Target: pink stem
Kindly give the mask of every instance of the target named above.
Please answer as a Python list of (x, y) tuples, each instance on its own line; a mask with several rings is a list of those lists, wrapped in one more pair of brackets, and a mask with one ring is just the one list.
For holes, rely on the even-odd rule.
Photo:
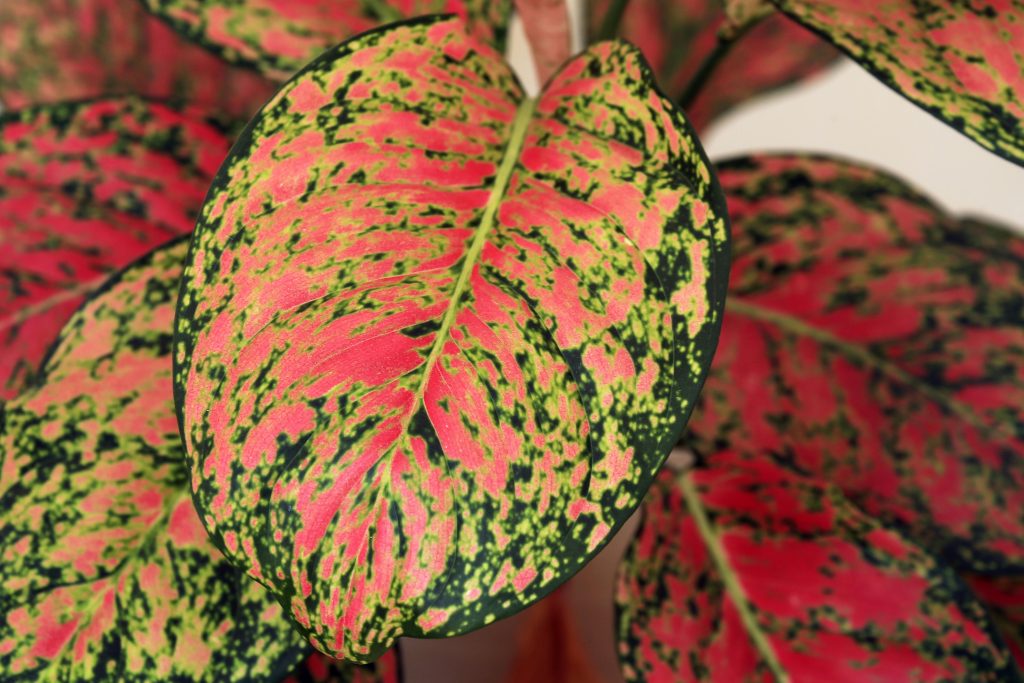
[(550, 78), (563, 62), (569, 59), (571, 52), (571, 35), (568, 11), (565, 0), (515, 0), (515, 6), (523, 22), (526, 35), (531, 47), (539, 80), (543, 84)]

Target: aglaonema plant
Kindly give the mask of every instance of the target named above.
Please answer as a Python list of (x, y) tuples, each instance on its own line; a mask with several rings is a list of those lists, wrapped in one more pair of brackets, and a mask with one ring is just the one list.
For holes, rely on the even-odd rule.
[[(585, 8), (591, 43), (573, 56), (563, 2), (69, 0), (0, 8), (0, 102), (0, 332), (0, 680), (395, 682), (401, 679), (399, 638), (463, 635), (549, 597), (508, 680), (595, 681), (559, 588), (590, 561), (638, 508), (643, 519), (621, 564), (613, 596), (621, 676), (628, 681), (1021, 681), (1024, 578), (1024, 418), (1024, 240), (985, 219), (954, 217), (903, 181), (849, 159), (769, 153), (710, 163), (698, 137), (718, 115), (754, 96), (816, 74), (845, 53), (902, 95), (1010, 163), (1024, 164), (1024, 4), (996, 3), (599, 0)], [(543, 88), (526, 94), (503, 55), (513, 3), (524, 23)], [(678, 442), (696, 455), (688, 468), (665, 464)]]
[[(319, 649), (354, 660), (374, 659), (400, 635), (455, 635), (488, 623), (535, 601), (578, 570), (629, 516), (681, 431), (707, 369), (718, 330), (726, 268), (724, 204), (705, 158), (683, 117), (657, 90), (637, 50), (605, 42), (568, 61), (537, 97), (525, 97), (500, 55), (467, 33), (461, 20), (442, 17), (414, 20), (366, 34), (322, 55), (287, 83), (246, 129), (214, 181), (194, 236), (176, 317), (175, 389), (197, 507), (219, 548), (284, 600), (296, 622)], [(324, 118), (340, 96), (347, 105)]]

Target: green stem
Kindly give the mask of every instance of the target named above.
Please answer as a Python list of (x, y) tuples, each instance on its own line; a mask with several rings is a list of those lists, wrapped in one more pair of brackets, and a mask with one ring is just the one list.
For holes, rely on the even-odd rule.
[(765, 18), (764, 14), (759, 15), (755, 14), (747, 18), (743, 24), (734, 24), (728, 21), (718, 30), (716, 46), (705, 58), (694, 75), (677, 100), (678, 105), (685, 110), (691, 106), (717, 67), (736, 43), (752, 28)]
[(715, 529), (705, 510), (698, 491), (693, 483), (692, 470), (682, 474), (679, 478), (679, 482), (687, 508), (692, 516), (719, 574), (729, 598), (737, 610), (741, 622), (754, 645), (778, 683), (789, 683), (790, 679), (780, 663), (774, 650), (752, 611), (744, 589), (737, 579)]
[(599, 29), (595, 37), (595, 41), (611, 40), (615, 38), (620, 24), (629, 0), (611, 0), (611, 3), (606, 13)]

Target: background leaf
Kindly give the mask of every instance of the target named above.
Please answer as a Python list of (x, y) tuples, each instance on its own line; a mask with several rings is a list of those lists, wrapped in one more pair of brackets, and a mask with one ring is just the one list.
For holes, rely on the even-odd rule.
[(366, 34), (327, 53), (286, 85), (239, 142), (214, 184), (197, 230), (177, 318), (176, 392), (198, 505), (215, 540), (232, 560), (275, 590), (318, 649), (361, 662), (401, 634), (455, 635), (520, 610), (577, 572), (629, 515), (680, 432), (714, 349), (727, 264), (724, 206), (703, 152), (679, 111), (652, 89), (652, 76), (639, 54), (624, 44), (604, 43), (568, 63), (537, 100), (526, 100), (501, 56), (469, 35), (456, 19), (425, 18)]
[(245, 120), (272, 95), (275, 86), (254, 71), (232, 67), (199, 46), (183, 40), (168, 25), (148, 13), (138, 0), (36, 0), (0, 2), (0, 102), (9, 109), (32, 105), (92, 99), (120, 95), (136, 95), (190, 105), (206, 116), (224, 117), (226, 121)]
[[(825, 42), (782, 15), (774, 13), (758, 23), (738, 39), (714, 69), (697, 97), (686, 106), (687, 117), (698, 130), (706, 128), (713, 119), (746, 100), (813, 75), (833, 63), (839, 53)], [(638, 46), (652, 65), (662, 88), (676, 98), (681, 95), (716, 46), (718, 33), (727, 23), (719, 0), (630, 0), (619, 31), (620, 36)], [(607, 11), (609, 0), (591, 2), (590, 23), (592, 31), (596, 31)]]
[(127, 98), (81, 103), (42, 106), (0, 115), (0, 307), (0, 398), (10, 398), (28, 384), (46, 349), (83, 298), (111, 274), (159, 244), (191, 230), (207, 188), (229, 145), (219, 129), (190, 119), (168, 107)]
[(995, 625), (1006, 643), (1020, 670), (1024, 670), (1024, 576), (985, 576), (969, 574), (964, 577), (966, 583), (974, 592), (978, 599), (990, 609)]
[(621, 565), (616, 595), (623, 674), (627, 681), (791, 681), (795, 683), (885, 681), (1020, 681), (1007, 653), (990, 640), (992, 625), (986, 613), (951, 572), (901, 536), (879, 525), (845, 500), (836, 489), (797, 475), (767, 459), (750, 460), (722, 451), (710, 459), (709, 467), (679, 475), (666, 470), (660, 475), (643, 503), (643, 522)]
[(440, 13), (454, 13), (469, 22), (476, 36), (502, 50), (513, 0), (149, 0), (141, 0), (154, 13), (167, 21), (184, 35), (214, 50), (229, 62), (252, 65), (272, 79), (284, 80), (325, 50), (352, 36), (401, 19)]
[(1024, 569), (1024, 418), (1024, 263), (1020, 238), (976, 221), (963, 225), (897, 179), (872, 169), (833, 159), (793, 156), (764, 156), (733, 160), (719, 166), (735, 234), (729, 301), (719, 349), (690, 430), (697, 449), (708, 454), (725, 447), (747, 453), (767, 453), (780, 462), (834, 483), (863, 510), (905, 530), (915, 541), (962, 568), (985, 572)]
[(43, 371), (44, 384), (4, 406), (0, 495), (0, 666), (7, 680), (212, 681), (274, 679), (298, 664), (306, 647), (269, 593), (230, 566), (211, 545), (193, 507), (173, 410), (171, 383), (171, 324), (186, 243), (180, 240), (140, 260), (110, 282), (70, 320)]
[(1024, 2), (1020, 0), (984, 0), (972, 3), (924, 0), (867, 3), (856, 0), (772, 0), (777, 6), (798, 21), (825, 36), (886, 85), (989, 150), (1013, 162), (1024, 165), (1024, 61), (1021, 56), (1024, 43)]

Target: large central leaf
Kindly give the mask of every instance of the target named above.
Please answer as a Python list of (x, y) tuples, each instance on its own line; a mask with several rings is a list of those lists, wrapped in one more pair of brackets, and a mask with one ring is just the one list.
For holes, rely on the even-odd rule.
[(368, 33), (327, 53), (292, 80), (252, 123), (214, 183), (197, 230), (177, 316), (176, 391), (197, 504), (224, 553), (278, 593), (317, 648), (362, 661), (402, 634), (459, 634), (521, 609), (579, 570), (635, 508), (691, 409), (715, 345), (726, 270), (726, 229), (722, 199), (700, 147), (678, 109), (653, 89), (651, 73), (640, 55), (626, 44), (601, 44), (568, 63), (537, 100), (525, 98), (506, 63), (453, 19), (429, 18)]

